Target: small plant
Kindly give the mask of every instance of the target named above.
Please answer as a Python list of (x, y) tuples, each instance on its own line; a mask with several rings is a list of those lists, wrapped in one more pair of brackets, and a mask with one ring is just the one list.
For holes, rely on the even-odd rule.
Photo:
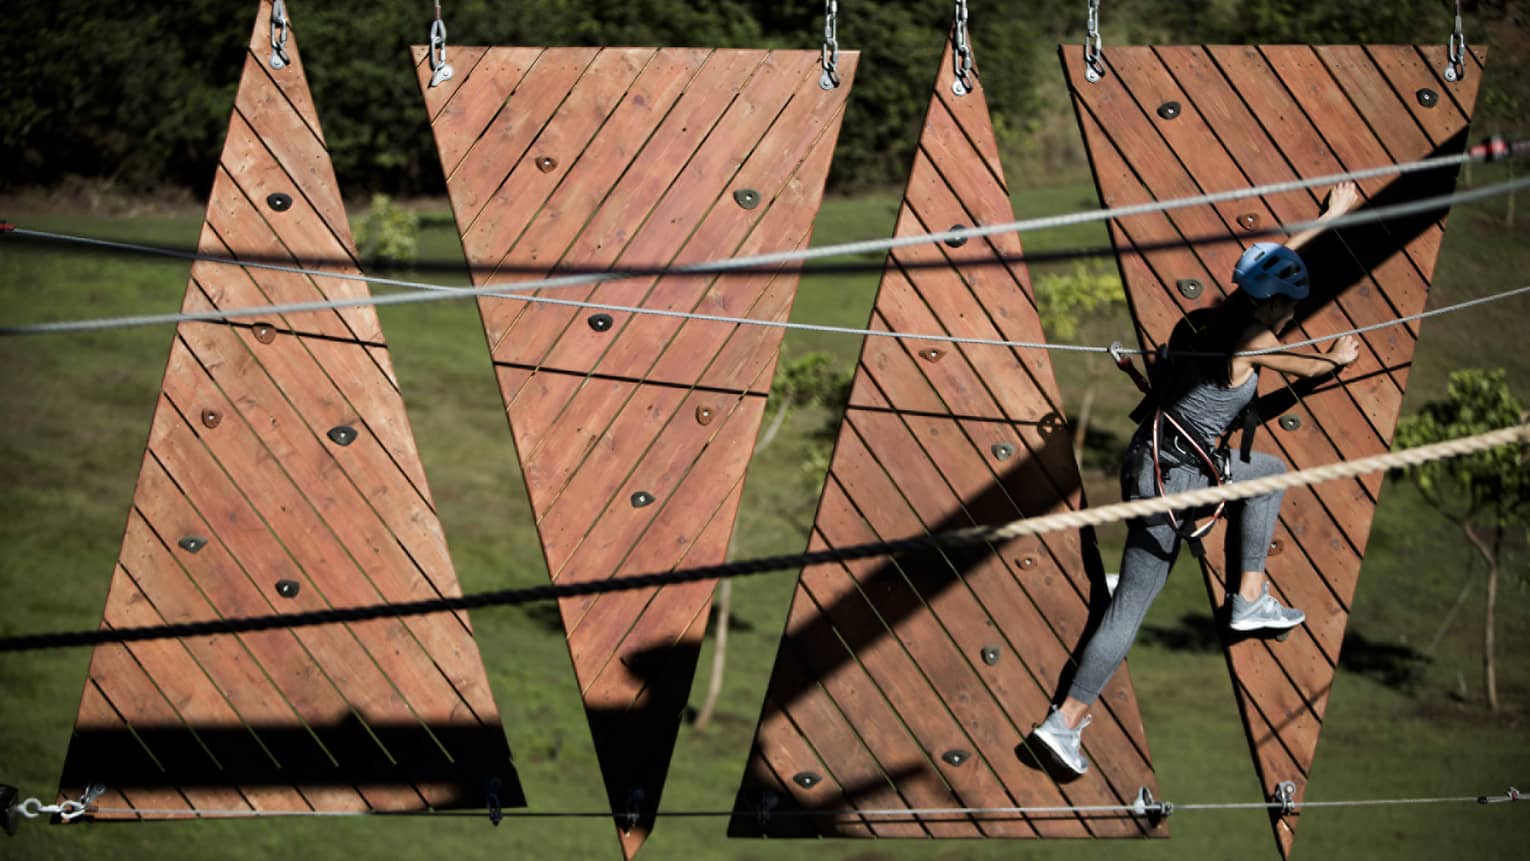
[(418, 242), (419, 217), (398, 205), (387, 195), (375, 194), (367, 211), (361, 220), (357, 233), (357, 245), (361, 260), (368, 264), (410, 264), (416, 259)]

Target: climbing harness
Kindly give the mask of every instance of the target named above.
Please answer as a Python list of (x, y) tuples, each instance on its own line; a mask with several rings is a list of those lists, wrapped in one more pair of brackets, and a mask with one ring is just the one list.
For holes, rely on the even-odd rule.
[(429, 87), (433, 88), (451, 79), (453, 75), (453, 68), (446, 60), (446, 46), (447, 32), (442, 15), (440, 1), (434, 3), (435, 15), (430, 30), (429, 59), (432, 72)]
[(1103, 41), (1099, 29), (1099, 0), (1089, 0), (1087, 15), (1087, 31), (1083, 46), (1083, 57), (1085, 68), (1085, 77), (1088, 82), (1095, 83), (1102, 79), (1105, 73), (1102, 58)]
[(833, 90), (839, 86), (840, 80), (837, 70), (839, 54), (837, 35), (837, 25), (838, 5), (837, 0), (825, 0), (825, 11), (824, 38), (821, 50), (821, 63), (823, 70), (820, 80), (820, 87), (825, 90)]
[(953, 32), (953, 62), (955, 79), (952, 84), (952, 92), (958, 96), (963, 96), (975, 91), (975, 82), (972, 76), (972, 51), (968, 31), (968, 0), (955, 0), (955, 8)]

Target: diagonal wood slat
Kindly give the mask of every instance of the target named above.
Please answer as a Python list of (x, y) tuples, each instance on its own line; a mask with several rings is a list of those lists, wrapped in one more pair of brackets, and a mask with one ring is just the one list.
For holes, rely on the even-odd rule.
[[(819, 88), (817, 52), (707, 49), (457, 48), (472, 60), (445, 92), (430, 86), (426, 48), (416, 45), (414, 58), (474, 283), (512, 283), (551, 274), (619, 266), (645, 268), (805, 247), (819, 205), (857, 57), (840, 60), (845, 83), (831, 92)], [(552, 580), (578, 582), (723, 561), (777, 358), (781, 330), (619, 314), (485, 297), (479, 306)], [(713, 581), (563, 600), (560, 609), (624, 855), (633, 856), (653, 826), (710, 605)], [(643, 277), (547, 292), (553, 297), (784, 321), (798, 276), (775, 270), (720, 277)]]
[[(1086, 744), (1096, 767), (1079, 780), (1056, 781), (1027, 739), (1066, 675), (1104, 581), (1091, 534), (1064, 533), (978, 551), (955, 551), (810, 567), (801, 573), (731, 828), (735, 836), (934, 837), (1164, 837), (1166, 828), (1118, 816), (1016, 817), (917, 815), (895, 821), (854, 815), (776, 817), (773, 813), (841, 810), (1130, 804), (1142, 786), (1157, 791), (1128, 671), (1115, 674)], [(1084, 504), (1049, 358), (1045, 352), (873, 338), (866, 340), (811, 538), (813, 550), (1035, 516)], [(1030, 341), (1044, 339), (1018, 237), (1004, 236), (895, 250), (889, 258), (872, 313), (872, 328)], [(947, 44), (896, 227), (899, 236), (1014, 219), (983, 91), (957, 97), (952, 91), (952, 48)]]
[[(1463, 82), (1445, 82), (1443, 48), (1404, 46), (1206, 46), (1115, 47), (1106, 52), (1107, 75), (1095, 85), (1084, 81), (1081, 49), (1064, 46), (1060, 53), (1104, 206), (1119, 206), (1456, 153), (1463, 149), (1482, 71), (1480, 55), (1470, 54)], [(1307, 610), (1308, 622), (1283, 641), (1253, 638), (1225, 641), (1228, 664), (1263, 792), (1269, 796), (1283, 780), (1295, 782), (1297, 799), (1304, 797), (1380, 486), (1380, 475), (1366, 479), (1329, 483), (1286, 494), (1268, 567), (1273, 589), (1283, 601)], [(1231, 270), (1253, 227), (1314, 218), (1320, 211), (1323, 188), (1110, 222), (1110, 228), (1142, 344), (1160, 345), (1187, 311), (1216, 304), (1232, 290)], [(1273, 373), (1261, 374), (1260, 393), (1268, 420), (1255, 447), (1278, 455), (1295, 469), (1387, 451), (1397, 420), (1419, 327), (1415, 323), (1363, 335), (1360, 358), (1335, 381), (1292, 387)], [(1445, 210), (1418, 217), (1327, 234), (1302, 251), (1312, 275), (1313, 295), (1299, 311), (1294, 332), (1309, 337), (1423, 311), (1444, 227)], [(1361, 182), (1367, 206), (1447, 193), (1454, 187), (1455, 169)], [(1204, 567), (1210, 601), (1220, 607), (1226, 598), (1219, 532)], [(1289, 855), (1298, 817), (1270, 815), (1278, 849)], [(1182, 296), (1178, 283), (1191, 277), (1207, 287), (1196, 299)], [(1221, 241), (1163, 249), (1152, 244), (1200, 237)], [(1285, 414), (1301, 421), (1288, 430), (1273, 420)], [(1167, 102), (1178, 102), (1179, 112), (1158, 112)]]
[[(178, 326), (102, 622), (105, 627), (158, 624), (460, 595), (375, 312), (360, 307), (235, 323), (185, 323)], [(112, 791), (100, 804), (115, 808), (285, 812), (406, 811), (483, 806), (492, 780), (505, 806), (524, 803), (476, 643), (464, 615), (442, 614), (394, 621), (99, 647), (95, 652), (59, 792), (76, 799), (86, 784), (103, 783)], [(295, 38), (286, 46), (292, 63), (277, 71), (268, 66), (270, 2), (261, 2), (198, 247), (200, 253), (359, 274), (345, 212), (313, 108)], [(183, 308), (204, 310), (365, 295), (363, 283), (199, 262), (193, 266)], [(139, 812), (121, 818), (178, 818), (173, 814)]]

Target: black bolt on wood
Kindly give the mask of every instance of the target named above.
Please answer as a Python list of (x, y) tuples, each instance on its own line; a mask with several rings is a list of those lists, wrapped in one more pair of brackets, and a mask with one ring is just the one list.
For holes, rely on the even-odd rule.
[(267, 323), (262, 322), (258, 322), (252, 325), (252, 332), (256, 340), (262, 344), (269, 344), (274, 341), (276, 334), (274, 327)]
[(601, 313), (591, 315), (587, 320), (587, 323), (591, 329), (597, 332), (605, 332), (612, 328), (613, 323), (613, 319), (609, 314)]
[[(968, 242), (968, 238), (964, 235), (949, 238), (943, 241), (948, 246), (954, 248), (962, 247)], [(959, 224), (954, 224), (949, 229), (950, 232), (961, 231), (965, 231), (967, 226)]]
[(178, 546), (187, 552), (195, 554), (207, 545), (207, 540), (198, 536), (185, 536), (177, 542)]
[(996, 665), (1000, 657), (1000, 651), (998, 647), (990, 645), (982, 648), (980, 654), (984, 663), (990, 666)]
[(1034, 556), (1027, 556), (1022, 558), (1019, 562), (1020, 568), (1028, 570), (1036, 566), (1036, 560)]
[(213, 429), (219, 426), (221, 422), (221, 415), (217, 410), (209, 409), (203, 409), (200, 415), (201, 422), (207, 429)]
[(761, 199), (759, 192), (753, 189), (744, 188), (734, 191), (733, 196), (737, 204), (741, 207), (747, 210), (751, 210), (757, 207)]
[(953, 749), (947, 751), (941, 755), (941, 759), (950, 765), (954, 767), (960, 766), (972, 757), (969, 751), (958, 749)]
[(1164, 120), (1172, 120), (1178, 117), (1182, 112), (1181, 104), (1177, 101), (1170, 100), (1163, 103), (1157, 108), (1157, 115)]
[(1012, 457), (1015, 450), (1012, 444), (1005, 442), (1000, 442), (992, 445), (991, 450), (996, 459), (1000, 461), (1005, 461)]
[(1258, 229), (1261, 222), (1260, 216), (1256, 213), (1249, 212), (1239, 215), (1237, 219), (1239, 224), (1246, 230), (1251, 231)]
[(327, 432), (327, 436), (334, 442), (342, 447), (350, 445), (357, 437), (357, 432), (353, 427), (342, 425), (332, 428)]
[(697, 407), (695, 411), (695, 418), (698, 424), (705, 425), (709, 425), (712, 421), (714, 417), (714, 411), (711, 406), (703, 405)]
[(651, 504), (655, 501), (655, 497), (651, 494), (645, 491), (639, 491), (632, 494), (630, 498), (631, 505), (635, 508), (642, 508)]
[(1196, 299), (1200, 297), (1204, 291), (1204, 286), (1198, 279), (1189, 278), (1176, 280), (1176, 287), (1183, 297), (1190, 299)]
[(266, 201), (268, 205), (273, 211), (280, 212), (284, 212), (291, 208), (293, 201), (292, 197), (285, 193), (277, 192), (267, 196)]
[(935, 348), (929, 348), (919, 351), (918, 355), (922, 358), (928, 361), (937, 361), (944, 355), (942, 350)]
[(301, 586), (299, 582), (291, 579), (281, 579), (276, 582), (275, 589), (278, 595), (284, 598), (290, 599), (294, 598), (299, 594)]
[(552, 157), (543, 155), (539, 157), (535, 160), (535, 164), (539, 171), (544, 173), (548, 173), (556, 169), (558, 165), (558, 160)]
[(822, 781), (822, 776), (814, 772), (808, 771), (804, 771), (796, 774), (792, 777), (793, 782), (806, 789), (811, 789)]
[(1425, 87), (1417, 90), (1415, 95), (1417, 100), (1420, 105), (1426, 108), (1432, 108), (1436, 106), (1439, 100), (1439, 95), (1435, 90)]
[(1294, 414), (1289, 414), (1282, 416), (1279, 420), (1279, 424), (1281, 428), (1287, 431), (1294, 431), (1300, 429), (1302, 425), (1301, 418)]
[(1275, 538), (1270, 544), (1267, 553), (1268, 558), (1278, 556), (1284, 551), (1284, 543), (1282, 538)]

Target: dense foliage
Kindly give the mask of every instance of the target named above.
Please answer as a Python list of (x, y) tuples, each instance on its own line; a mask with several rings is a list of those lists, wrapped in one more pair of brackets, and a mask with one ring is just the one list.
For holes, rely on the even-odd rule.
[[(253, 0), (186, 0), (171, 4), (126, 0), (58, 0), (11, 5), (0, 41), (10, 66), (0, 86), (0, 188), (50, 184), (68, 175), (111, 178), (131, 187), (206, 188), (221, 144), (255, 5)], [(407, 56), (409, 44), (424, 42), (432, 9), (425, 0), (340, 0), (324, 3), (288, 3), (337, 170), (348, 192), (430, 193), (443, 185)], [(823, 5), (813, 0), (548, 0), (538, 3), (445, 0), (444, 9), (452, 44), (773, 46), (815, 50), (821, 42)], [(841, 189), (898, 183), (904, 175), (952, 8), (939, 0), (843, 0), (839, 36), (842, 47), (864, 52), (831, 180)], [(1107, 44), (1123, 42), (1369, 41), (1442, 43), (1451, 25), (1446, 0), (1389, 0), (1383, 12), (1366, 0), (1118, 0), (1105, 4), (1103, 23)], [(1054, 55), (1056, 43), (1081, 39), (1085, 15), (1084, 0), (1031, 0), (1018, 15), (1014, 6), (974, 0), (970, 23), (984, 85), (1008, 154), (1044, 168), (1077, 159), (1070, 113)], [(1467, 3), (1475, 45), (1522, 32), (1528, 18), (1523, 0)], [(1526, 99), (1509, 94), (1489, 101), (1507, 114)], [(1511, 47), (1493, 62), (1525, 63)], [(1498, 76), (1504, 87), (1523, 86), (1524, 76)]]

